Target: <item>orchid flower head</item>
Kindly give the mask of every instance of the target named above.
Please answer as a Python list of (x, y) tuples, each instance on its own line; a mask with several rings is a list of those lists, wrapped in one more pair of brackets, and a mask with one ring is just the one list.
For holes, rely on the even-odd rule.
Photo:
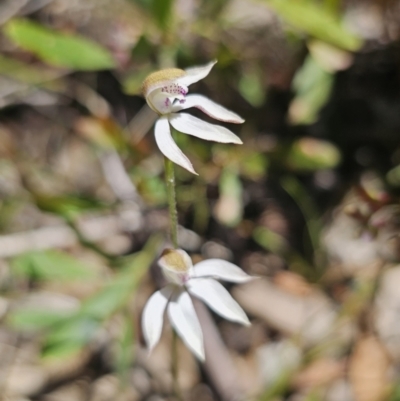
[(171, 68), (158, 71), (151, 74), (143, 81), (142, 92), (150, 108), (158, 114), (159, 118), (155, 125), (155, 138), (160, 151), (169, 159), (193, 173), (197, 174), (189, 160), (178, 147), (172, 137), (170, 125), (179, 132), (207, 140), (224, 143), (242, 144), (241, 140), (235, 134), (225, 127), (208, 123), (189, 114), (180, 111), (194, 107), (199, 109), (211, 117), (220, 121), (239, 124), (245, 122), (240, 116), (204, 96), (196, 94), (188, 94), (190, 85), (206, 77), (217, 61), (213, 61), (205, 65), (186, 69)]
[(201, 361), (205, 360), (202, 330), (192, 302), (191, 296), (198, 298), (206, 304), (216, 313), (228, 320), (245, 325), (251, 325), (244, 311), (228, 292), (216, 279), (219, 279), (235, 283), (244, 283), (254, 279), (237, 266), (222, 259), (213, 259), (205, 260), (193, 265), (190, 256), (184, 251), (180, 249), (165, 249), (159, 260), (159, 265), (168, 283), (165, 287), (153, 294), (145, 305), (142, 316), (142, 328), (147, 345), (150, 351), (155, 347), (161, 336), (163, 324), (163, 318), (165, 310), (173, 327), (186, 345)]

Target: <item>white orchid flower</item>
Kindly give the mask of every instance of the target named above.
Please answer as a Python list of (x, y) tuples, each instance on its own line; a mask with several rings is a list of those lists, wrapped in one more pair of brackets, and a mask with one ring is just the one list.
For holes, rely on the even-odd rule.
[(188, 86), (206, 77), (217, 61), (213, 61), (203, 66), (194, 67), (183, 70), (175, 68), (161, 70), (150, 74), (143, 83), (142, 91), (150, 108), (160, 116), (155, 125), (155, 139), (160, 150), (167, 158), (191, 172), (197, 174), (189, 160), (178, 147), (172, 137), (170, 125), (178, 131), (190, 135), (206, 140), (227, 143), (243, 144), (240, 138), (226, 128), (218, 125), (213, 125), (186, 113), (177, 113), (183, 110), (194, 107), (198, 108), (211, 117), (220, 121), (239, 124), (245, 122), (240, 116), (216, 103), (204, 96), (196, 94), (188, 95)]
[(155, 347), (161, 336), (163, 324), (163, 316), (166, 309), (173, 327), (186, 345), (201, 361), (205, 360), (202, 330), (191, 299), (190, 294), (200, 299), (219, 315), (228, 320), (246, 325), (251, 325), (244, 311), (228, 292), (215, 278), (235, 283), (245, 283), (255, 278), (248, 275), (241, 269), (232, 263), (219, 259), (211, 259), (200, 262), (193, 266), (191, 259), (185, 251), (178, 249), (166, 249), (158, 262), (168, 283), (165, 287), (153, 294), (145, 305), (142, 316), (142, 328), (147, 345), (150, 351)]

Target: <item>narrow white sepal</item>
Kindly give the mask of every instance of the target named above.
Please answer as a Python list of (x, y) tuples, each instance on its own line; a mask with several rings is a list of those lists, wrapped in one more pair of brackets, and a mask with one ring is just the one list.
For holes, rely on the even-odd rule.
[(155, 136), (156, 142), (160, 150), (164, 155), (166, 157), (175, 163), (186, 169), (192, 173), (197, 175), (191, 163), (187, 157), (183, 153), (176, 144), (172, 137), (167, 115), (158, 119), (155, 125)]
[(186, 109), (194, 107), (199, 109), (211, 117), (220, 121), (239, 124), (244, 122), (244, 119), (237, 114), (212, 101), (212, 100), (204, 96), (196, 94), (190, 94), (185, 97), (185, 102), (181, 104), (179, 102), (172, 106), (172, 112), (177, 112)]
[(151, 295), (144, 308), (142, 316), (142, 328), (146, 343), (150, 352), (158, 342), (161, 336), (163, 323), (163, 315), (169, 300), (173, 293), (173, 286), (169, 285)]
[(242, 141), (231, 131), (224, 127), (208, 123), (186, 113), (173, 113), (169, 115), (169, 120), (172, 126), (179, 131), (205, 140), (223, 143), (229, 143), (242, 144)]
[(232, 263), (221, 259), (210, 259), (199, 262), (190, 270), (190, 277), (212, 277), (230, 282), (239, 283), (244, 283), (253, 280), (255, 277), (250, 276), (246, 273), (240, 268)]
[(188, 282), (188, 291), (192, 294), (200, 299), (208, 305), (214, 311), (225, 319), (240, 323), (247, 326), (251, 324), (242, 308), (239, 305), (232, 297), (226, 289), (218, 282), (213, 279), (207, 278), (199, 278), (197, 279), (193, 279)]
[(217, 62), (218, 61), (214, 60), (203, 66), (198, 66), (185, 69), (185, 75), (176, 79), (175, 82), (182, 85), (188, 86), (206, 77), (210, 72), (213, 67)]
[(205, 356), (202, 331), (191, 299), (189, 295), (186, 291), (181, 291), (183, 292), (168, 305), (168, 314), (171, 322), (174, 328), (185, 344), (196, 356), (199, 360), (203, 361), (205, 360)]

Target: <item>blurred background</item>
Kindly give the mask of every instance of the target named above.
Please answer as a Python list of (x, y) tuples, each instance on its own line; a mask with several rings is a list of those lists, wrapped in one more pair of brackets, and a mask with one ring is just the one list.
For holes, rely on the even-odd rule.
[(400, 3), (394, 0), (76, 0), (1, 0), (0, 7), (0, 401), (173, 401), (170, 367), (171, 329), (167, 322), (161, 342), (149, 358), (145, 349), (139, 322), (144, 302), (162, 283), (154, 261), (165, 242), (168, 225), (162, 158), (152, 136), (154, 116), (139, 93), (142, 81), (151, 71), (172, 66), (183, 68), (219, 60), (208, 77), (189, 89), (208, 96), (247, 119), (244, 125), (231, 127), (245, 143), (241, 146), (213, 144), (181, 134), (175, 139), (194, 164), (198, 178), (177, 167), (180, 244), (196, 260), (219, 257), (235, 263), (259, 280), (229, 288), (253, 322), (246, 328), (220, 319), (204, 308), (199, 311), (209, 353), (205, 364), (201, 366), (181, 343), (179, 347), (179, 383), (184, 400), (400, 401), (400, 190)]

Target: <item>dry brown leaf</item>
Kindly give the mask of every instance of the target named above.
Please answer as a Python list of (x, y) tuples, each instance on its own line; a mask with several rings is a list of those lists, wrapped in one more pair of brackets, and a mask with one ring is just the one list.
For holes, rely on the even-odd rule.
[(304, 389), (312, 389), (320, 386), (324, 386), (343, 376), (344, 372), (344, 363), (345, 362), (331, 359), (323, 358), (314, 361), (297, 374), (294, 378), (293, 383), (296, 387)]
[(290, 335), (299, 335), (302, 341), (309, 345), (316, 344), (327, 337), (332, 332), (334, 323), (336, 318), (336, 312), (334, 306), (326, 296), (315, 290), (309, 296), (296, 296), (287, 292), (282, 290), (265, 278), (259, 279), (236, 287), (231, 291), (234, 297), (247, 312), (261, 319), (274, 328)]
[(287, 292), (294, 295), (301, 296), (305, 296), (310, 295), (313, 291), (312, 287), (303, 277), (296, 273), (287, 271), (281, 271), (276, 274), (274, 278), (274, 282), (278, 287)]
[(383, 346), (375, 336), (370, 335), (360, 339), (356, 345), (350, 360), (349, 373), (349, 379), (353, 389), (354, 397), (356, 401), (382, 401), (387, 398), (389, 387), (389, 379), (388, 375), (390, 366), (390, 360)]

